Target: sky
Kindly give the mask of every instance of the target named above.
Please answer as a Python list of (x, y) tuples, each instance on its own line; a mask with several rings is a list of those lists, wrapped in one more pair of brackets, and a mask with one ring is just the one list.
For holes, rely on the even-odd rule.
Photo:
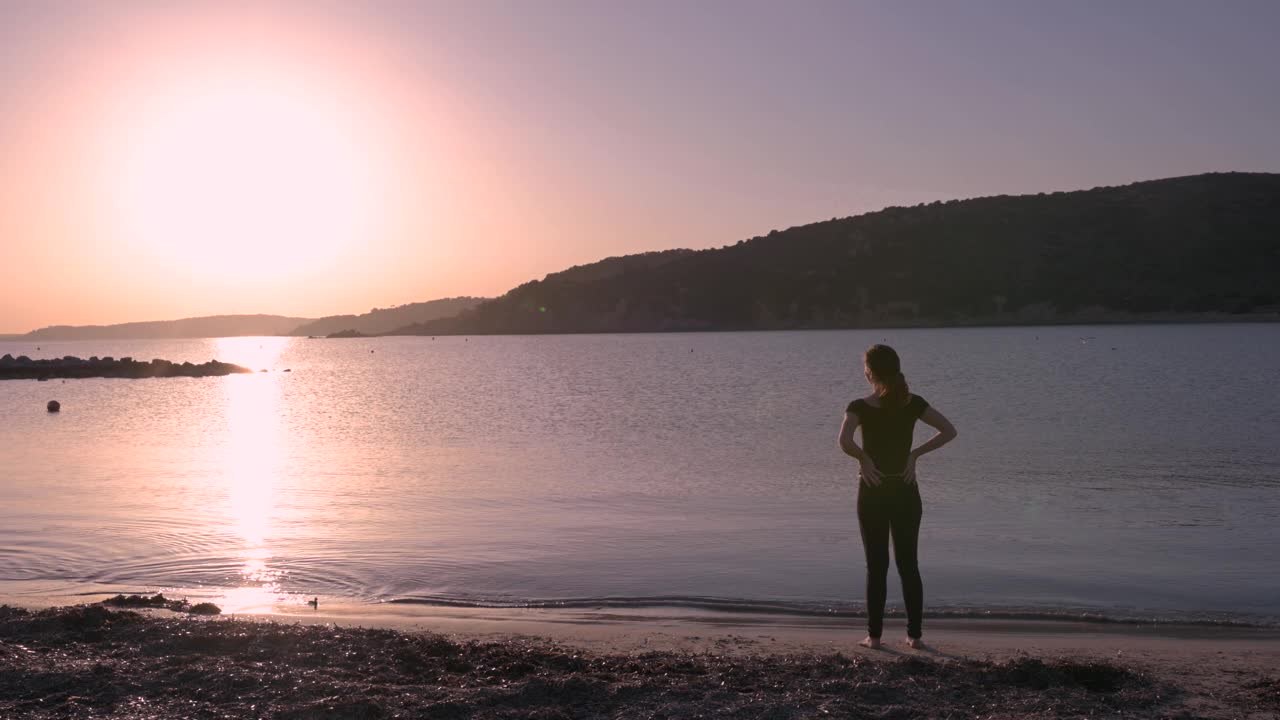
[(1211, 171), (1280, 171), (1279, 2), (752, 2), (746, 1), (538, 2), (127, 2), (8, 0), (0, 5), (0, 332), (22, 332), (52, 324), (98, 324), (236, 313), (316, 317), (459, 295), (491, 296), (572, 265), (648, 250), (718, 247), (783, 228), (898, 205), (976, 196), (1078, 189)]

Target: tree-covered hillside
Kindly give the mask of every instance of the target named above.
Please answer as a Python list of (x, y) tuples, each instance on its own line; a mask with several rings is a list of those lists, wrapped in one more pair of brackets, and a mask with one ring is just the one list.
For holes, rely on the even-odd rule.
[(547, 276), (459, 314), (401, 330), (407, 334), (605, 332), (719, 329), (825, 328), (994, 323), (1042, 323), (1166, 317), (1178, 314), (1275, 312), (1280, 304), (1280, 174), (1225, 173), (1166, 179), (1081, 191), (1019, 196), (1001, 196), (900, 207), (778, 231), (715, 250), (650, 253), (611, 259)]
[(349, 330), (366, 335), (384, 334), (411, 324), (455, 315), (480, 303), (485, 298), (457, 297), (408, 304), (387, 308), (374, 308), (370, 312), (359, 315), (345, 315), (327, 316), (294, 328), (290, 334), (301, 336), (324, 336)]

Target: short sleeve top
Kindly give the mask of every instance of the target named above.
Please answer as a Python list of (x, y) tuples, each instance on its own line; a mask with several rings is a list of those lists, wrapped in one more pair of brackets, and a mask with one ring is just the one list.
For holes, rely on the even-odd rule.
[(862, 399), (853, 400), (848, 406), (846, 412), (855, 414), (858, 418), (862, 433), (864, 449), (881, 472), (890, 475), (904, 473), (907, 457), (911, 449), (915, 423), (928, 407), (928, 403), (918, 395), (912, 394), (906, 404), (893, 407), (874, 407)]

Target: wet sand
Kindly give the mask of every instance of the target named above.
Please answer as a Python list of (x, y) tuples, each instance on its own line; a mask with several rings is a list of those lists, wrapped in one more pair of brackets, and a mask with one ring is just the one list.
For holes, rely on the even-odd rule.
[(0, 717), (63, 718), (241, 717), (302, 718), (475, 717), (486, 718), (647, 717), (1007, 717), (1274, 718), (1280, 715), (1280, 630), (1191, 626), (964, 620), (934, 621), (926, 629), (930, 650), (912, 651), (899, 644), (900, 620), (886, 627), (886, 650), (870, 651), (855, 645), (862, 636), (857, 620), (718, 615), (680, 611), (631, 612), (485, 610), (395, 605), (335, 605), (321, 601), (320, 608), (261, 608), (262, 612), (203, 618), (163, 610), (127, 611), (94, 606), (44, 610), (0, 608)]

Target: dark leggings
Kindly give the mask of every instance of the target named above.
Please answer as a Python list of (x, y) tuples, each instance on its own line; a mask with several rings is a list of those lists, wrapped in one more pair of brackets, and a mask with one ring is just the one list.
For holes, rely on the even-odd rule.
[(889, 544), (892, 537), (896, 563), (901, 580), (908, 621), (907, 635), (914, 639), (922, 636), (923, 587), (918, 564), (918, 537), (922, 514), (922, 504), (917, 486), (904, 484), (901, 480), (891, 478), (875, 489), (860, 484), (858, 499), (858, 516), (866, 560), (866, 600), (869, 636), (879, 638), (882, 634), (889, 562)]

